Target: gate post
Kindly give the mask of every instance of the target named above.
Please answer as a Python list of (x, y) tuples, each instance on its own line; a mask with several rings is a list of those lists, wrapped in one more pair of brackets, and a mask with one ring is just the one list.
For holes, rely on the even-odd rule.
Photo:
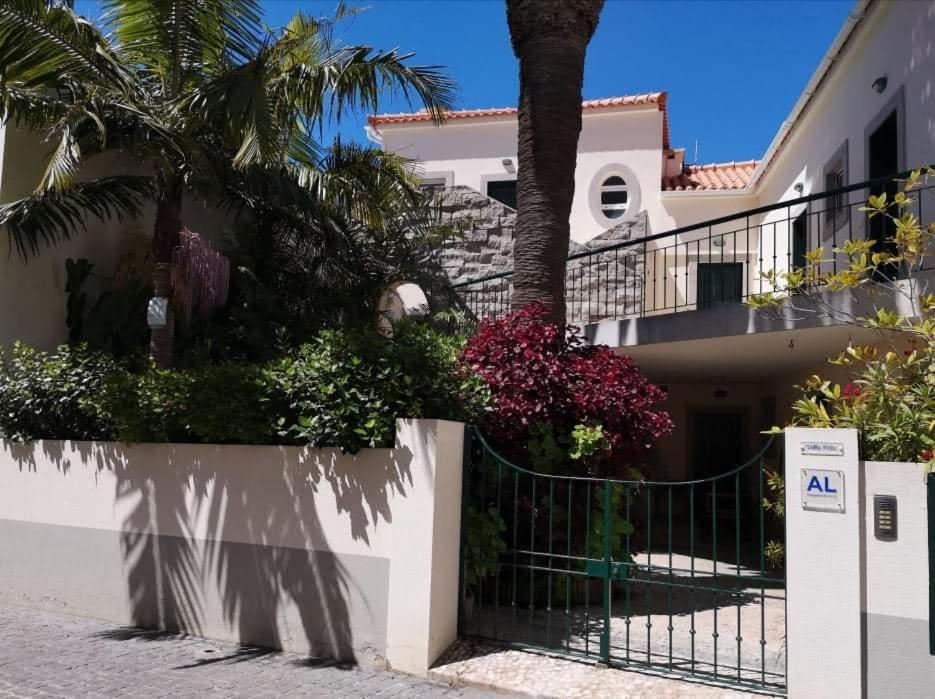
[(464, 424), (441, 420), (399, 419), (396, 426), (396, 454), (400, 464), (400, 484), (391, 496), (392, 535), (387, 596), (386, 659), (391, 668), (414, 674), (425, 674), (433, 663), (457, 638), (462, 488), (462, 466), (465, 432)]
[(863, 697), (862, 614), (861, 509), (862, 505), (857, 431), (850, 429), (789, 428), (785, 432), (786, 589), (787, 599), (787, 683), (790, 697)]

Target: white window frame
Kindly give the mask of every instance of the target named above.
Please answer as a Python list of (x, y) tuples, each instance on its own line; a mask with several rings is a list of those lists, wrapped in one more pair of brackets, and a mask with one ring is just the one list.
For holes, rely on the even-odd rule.
[[(822, 214), (821, 224), (823, 228), (822, 240), (830, 238), (850, 221), (850, 205), (848, 193), (842, 193), (836, 200), (830, 196), (826, 197), (823, 201), (824, 210)], [(822, 172), (822, 185), (823, 191), (828, 191), (827, 186), (828, 177), (834, 173), (840, 173), (842, 181), (841, 187), (846, 187), (849, 183), (849, 165), (848, 142), (846, 139), (842, 144), (827, 161)]]
[[(634, 171), (623, 163), (613, 163), (605, 166), (598, 170), (592, 178), (588, 193), (589, 205), (592, 215), (598, 224), (608, 229), (630, 221), (636, 218), (640, 211), (640, 192), (639, 181)], [(629, 197), (623, 215), (613, 218), (606, 216), (601, 194), (604, 190), (604, 181), (615, 176), (620, 177), (624, 182)], [(610, 185), (615, 188), (621, 185)]]
[(426, 171), (419, 174), (420, 185), (424, 182), (436, 184), (437, 183), (443, 182), (445, 188), (451, 188), (454, 184), (454, 171)]

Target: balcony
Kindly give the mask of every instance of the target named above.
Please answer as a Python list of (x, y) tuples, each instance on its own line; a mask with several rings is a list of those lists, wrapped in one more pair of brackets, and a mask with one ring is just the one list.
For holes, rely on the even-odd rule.
[[(870, 218), (862, 209), (871, 195), (887, 192), (889, 201), (900, 188), (899, 175), (809, 195), (686, 226), (672, 231), (594, 248), (569, 256), (566, 268), (566, 299), (568, 322), (584, 327), (590, 339), (621, 346), (788, 329), (788, 324), (780, 320), (777, 325), (755, 317), (743, 303), (752, 295), (778, 291), (763, 275), (772, 270), (782, 272), (805, 266), (805, 252), (822, 246), (824, 253), (823, 271), (833, 272), (847, 263), (846, 255), (832, 251), (848, 240), (876, 239), (877, 249), (885, 250), (893, 222), (883, 217)], [(505, 271), (452, 285), (469, 315), (479, 320), (496, 318), (510, 311), (513, 272)], [(914, 189), (912, 211), (925, 226), (935, 219), (935, 181)], [(880, 270), (890, 278), (899, 278), (901, 269)], [(933, 268), (927, 259), (922, 262), (924, 271)]]

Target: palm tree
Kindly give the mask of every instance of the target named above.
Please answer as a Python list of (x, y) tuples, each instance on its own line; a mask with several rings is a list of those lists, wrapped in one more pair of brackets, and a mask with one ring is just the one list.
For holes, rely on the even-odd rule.
[[(75, 14), (68, 3), (49, 0), (0, 0), (0, 118), (43, 132), (56, 146), (42, 179), (31, 196), (0, 206), (0, 220), (23, 259), (38, 253), (41, 246), (67, 239), (86, 225), (87, 217), (138, 217), (145, 201), (156, 203), (152, 240), (154, 296), (170, 297), (170, 265), (183, 225), (183, 198), (188, 192), (205, 200), (254, 209), (263, 196), (288, 197), (288, 208), (307, 224), (331, 206), (344, 205), (346, 213), (368, 218), (381, 206), (370, 195), (374, 181), (400, 196), (411, 195), (411, 180), (399, 163), (366, 149), (345, 149), (337, 171), (327, 169), (329, 155), (314, 139), (324, 123), (348, 110), (375, 110), (381, 92), (389, 90), (415, 97), (439, 120), (451, 105), (454, 85), (437, 67), (409, 65), (410, 55), (339, 44), (332, 33), (336, 22), (356, 12), (340, 4), (332, 20), (320, 20), (300, 13), (278, 32), (263, 27), (258, 0), (103, 0), (104, 20), (100, 27)], [(82, 161), (106, 151), (129, 152), (142, 164), (141, 173), (78, 181)], [(150, 352), (159, 365), (167, 365), (172, 352), (172, 318), (164, 329), (153, 329)]]
[(513, 49), (520, 66), (520, 93), (518, 123), (518, 145), (517, 222), (515, 234), (513, 308), (520, 308), (532, 302), (545, 303), (551, 310), (551, 319), (565, 323), (565, 268), (570, 236), (569, 219), (574, 192), (574, 177), (581, 122), (582, 83), (586, 49), (596, 29), (604, 0), (507, 0), (507, 16)]

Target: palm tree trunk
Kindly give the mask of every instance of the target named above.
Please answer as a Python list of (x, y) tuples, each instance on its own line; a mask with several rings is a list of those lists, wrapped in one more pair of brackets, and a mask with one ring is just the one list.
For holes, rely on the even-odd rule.
[(164, 326), (151, 326), (150, 355), (157, 366), (164, 368), (171, 364), (174, 332), (174, 318), (170, 302), (171, 294), (171, 265), (173, 252), (179, 243), (182, 226), (181, 217), (182, 198), (180, 185), (172, 183), (166, 189), (157, 203), (153, 240), (154, 267), (153, 276), (154, 300), (158, 303), (164, 301), (166, 312)]
[(550, 307), (550, 319), (561, 324), (565, 323), (565, 273), (570, 237), (569, 219), (575, 186), (574, 180), (578, 139), (581, 128), (582, 85), (586, 48), (595, 30), (604, 0), (507, 0), (507, 12), (512, 44), (520, 66), (520, 93), (518, 123), (518, 145), (517, 220), (514, 248), (514, 284), (512, 306), (517, 309), (535, 301)]

